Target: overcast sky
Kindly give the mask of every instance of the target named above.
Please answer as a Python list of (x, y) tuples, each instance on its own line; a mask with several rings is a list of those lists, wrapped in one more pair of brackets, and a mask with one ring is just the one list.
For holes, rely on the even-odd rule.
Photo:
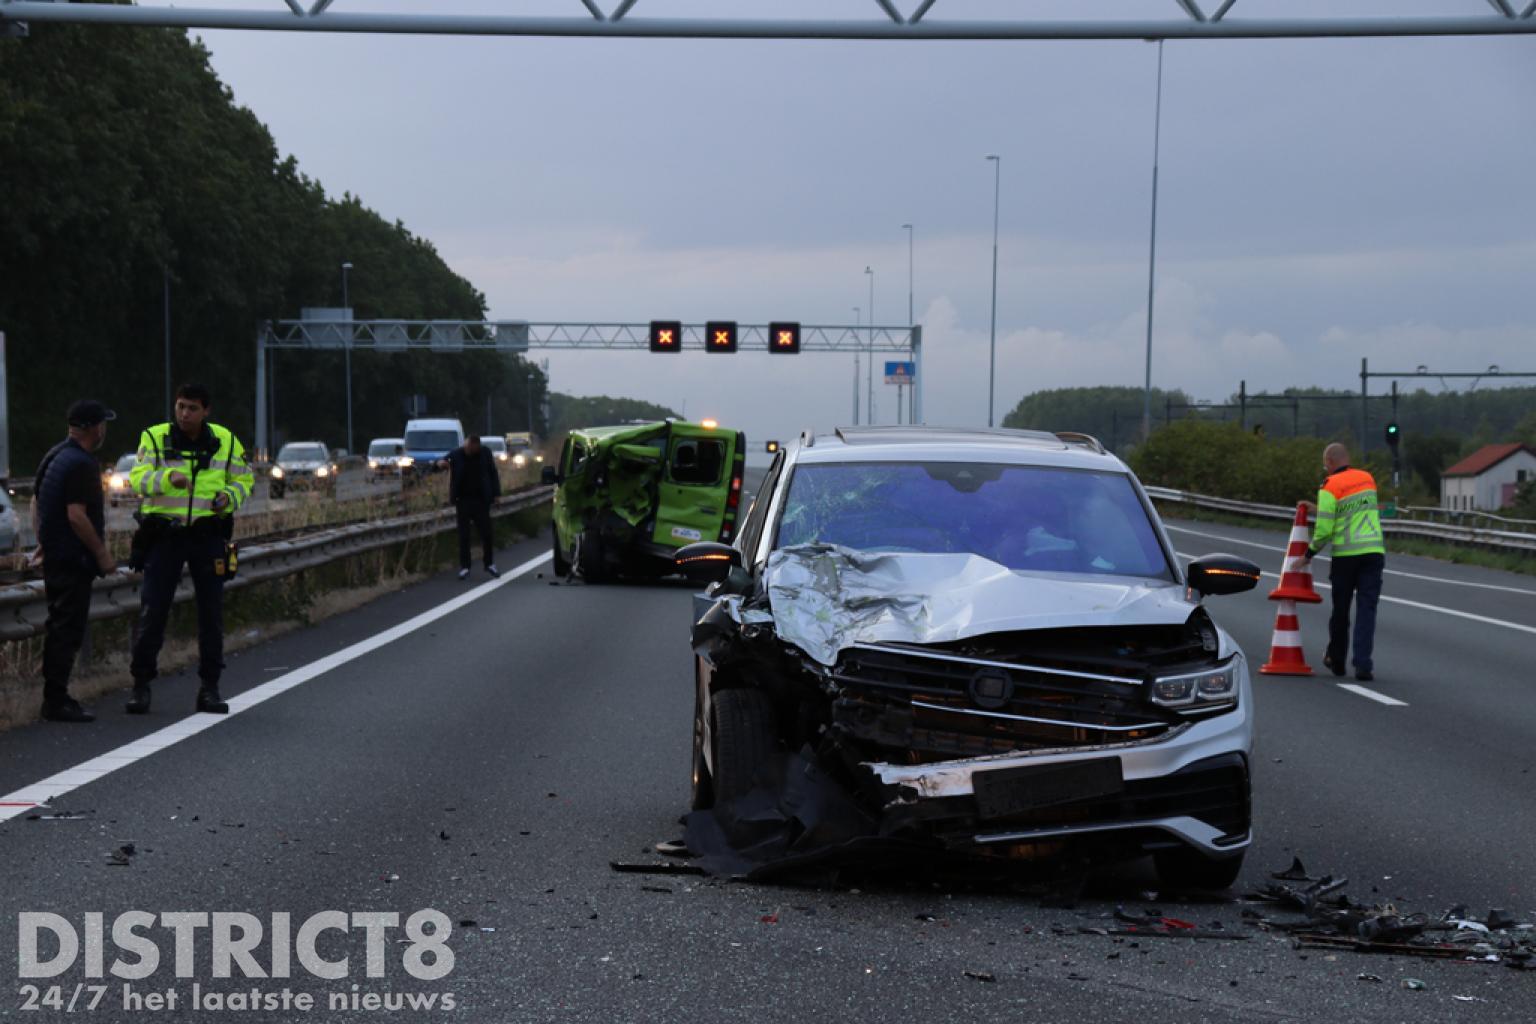
[[(492, 317), (536, 320), (775, 319), (841, 323), (869, 314), (867, 264), (875, 270), (874, 316), (884, 325), (908, 320), (906, 221), (916, 224), (915, 316), (924, 327), (929, 422), (985, 423), (993, 184), (987, 153), (1002, 154), (997, 417), (1031, 389), (1142, 382), (1156, 46), (1143, 42), (772, 42), (414, 37), (205, 32), (216, 70), (309, 174), (432, 240), (448, 263), (488, 294)], [(1251, 391), (1297, 385), (1356, 387), (1361, 356), (1381, 368), (1536, 368), (1536, 36), (1475, 38), (1168, 42), (1165, 56), (1153, 382), (1220, 401), (1245, 378)], [(667, 358), (644, 353), (548, 353), (556, 390), (642, 397), (739, 425), (760, 439), (851, 419), (852, 356)], [(810, 14), (861, 17), (874, 0), (641, 0), (633, 16)], [(504, 10), (530, 14), (583, 14), (578, 0), (407, 2), (336, 0), (335, 10)], [(1355, 0), (1351, 12), (1491, 14), (1485, 0)], [(1240, 0), (1229, 18), (1335, 11), (1341, 2)], [(1019, 9), (1001, 0), (941, 0), (930, 17), (981, 17)], [(1094, 0), (1094, 15), (1163, 16), (1172, 0)], [(1039, 16), (1083, 15), (1086, 4), (1039, 0)], [(894, 391), (876, 383), (877, 420), (893, 420)]]

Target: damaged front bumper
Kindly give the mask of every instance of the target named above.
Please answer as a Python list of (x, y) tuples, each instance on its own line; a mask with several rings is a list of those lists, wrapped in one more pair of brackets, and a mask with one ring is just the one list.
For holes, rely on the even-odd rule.
[(1248, 755), (1253, 737), (1248, 682), (1244, 669), (1238, 705), (1218, 714), (1181, 723), (1154, 739), (1050, 749), (1039, 749), (917, 764), (865, 760), (859, 767), (869, 773), (880, 797), (885, 828), (891, 832), (924, 831), (952, 847), (995, 847), (1076, 839), (1102, 840), (1149, 850), (1178, 845), (1195, 848), (1211, 859), (1238, 855), (1251, 841), (1251, 792)]

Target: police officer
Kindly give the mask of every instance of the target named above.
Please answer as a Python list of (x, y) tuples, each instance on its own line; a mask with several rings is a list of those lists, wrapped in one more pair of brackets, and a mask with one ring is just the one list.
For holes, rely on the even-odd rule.
[(232, 535), (232, 515), (250, 495), (254, 481), (243, 446), (227, 428), (207, 421), (212, 401), (209, 390), (201, 384), (185, 384), (177, 391), (173, 421), (148, 428), (141, 436), (130, 484), (141, 500), (140, 531), (144, 575), (140, 616), (135, 630), (130, 668), (134, 689), (125, 710), (132, 715), (148, 713), (151, 700), (150, 684), (157, 674), (157, 661), (174, 595), (184, 566), (192, 578), (197, 608), (200, 688), (195, 705), (198, 711), (222, 714), (229, 710), (219, 691), (223, 650), (222, 593), (227, 542)]
[(1331, 543), (1334, 550), (1330, 573), (1333, 606), (1329, 625), (1330, 637), (1324, 662), (1336, 676), (1343, 676), (1350, 647), (1350, 605), (1355, 604), (1353, 663), (1357, 680), (1373, 680), (1373, 643), (1377, 609), (1384, 574), (1385, 550), (1379, 517), (1377, 486), (1370, 473), (1350, 467), (1348, 448), (1335, 442), (1324, 450), (1324, 466), (1328, 475), (1319, 492), (1316, 507), (1316, 525), (1306, 558), (1308, 562)]
[(46, 453), (36, 473), (33, 523), (39, 546), (33, 560), (40, 556), (48, 610), (43, 655), (43, 702), (40, 715), (46, 720), (64, 722), (91, 722), (95, 717), (67, 694), (67, 683), (87, 628), (93, 579), (115, 570), (115, 563), (105, 544), (105, 528), (101, 470), (93, 453), (101, 448), (114, 413), (99, 402), (80, 399), (67, 409), (68, 437)]

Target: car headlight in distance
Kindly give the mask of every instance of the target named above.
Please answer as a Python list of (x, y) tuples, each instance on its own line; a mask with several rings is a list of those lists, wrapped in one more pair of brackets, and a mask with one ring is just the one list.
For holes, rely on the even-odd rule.
[(273, 466), (271, 473), (272, 478), (276, 479), (280, 479), (284, 477), (284, 472), (280, 466)]
[(329, 467), (321, 466), (316, 469), (315, 474), (317, 478), (323, 478), (328, 476), (330, 472), (328, 468)]
[(114, 472), (110, 478), (110, 487), (115, 490), (122, 490), (125, 486), (125, 480), (121, 473)]
[(1235, 702), (1237, 698), (1237, 659), (1235, 658), (1220, 666), (1191, 673), (1183, 673), (1157, 677), (1152, 681), (1151, 696), (1153, 703), (1164, 707), (1194, 710)]
[(523, 454), (517, 454), (512, 457), (513, 464), (517, 467), (522, 467), (526, 465), (527, 459)]
[(398, 459), (398, 465), (402, 467), (409, 467), (413, 466), (415, 461), (414, 457), (408, 456), (403, 456)]
[(370, 469), (377, 469), (379, 464), (378, 460), (374, 459), (368, 459), (368, 465)]

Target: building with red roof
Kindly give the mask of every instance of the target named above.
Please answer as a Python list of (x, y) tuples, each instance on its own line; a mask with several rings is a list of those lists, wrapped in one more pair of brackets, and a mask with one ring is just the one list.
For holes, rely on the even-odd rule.
[(1495, 511), (1512, 503), (1516, 492), (1523, 483), (1536, 477), (1536, 453), (1530, 446), (1518, 442), (1486, 445), (1448, 468), (1441, 475), (1441, 507), (1449, 509)]

